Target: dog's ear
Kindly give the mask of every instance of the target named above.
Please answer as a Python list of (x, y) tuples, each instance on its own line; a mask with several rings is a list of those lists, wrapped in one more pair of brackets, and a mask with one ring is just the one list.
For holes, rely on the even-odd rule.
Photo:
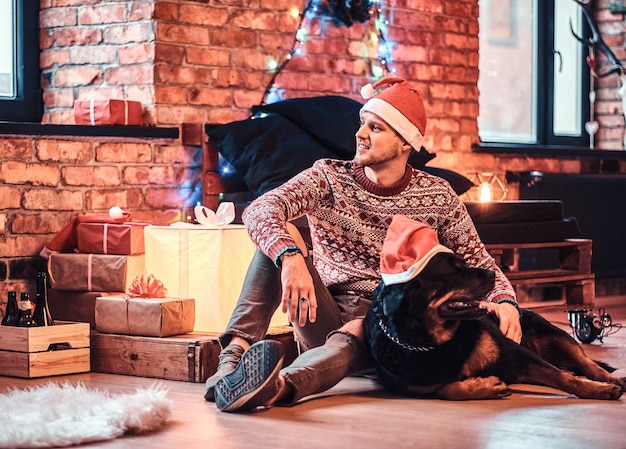
[[(384, 287), (384, 291), (382, 298), (383, 314), (386, 316), (392, 316), (399, 308), (405, 295), (405, 284), (398, 284)], [(411, 282), (411, 289), (419, 289), (420, 285), (419, 280), (413, 279)]]
[(383, 314), (386, 316), (391, 316), (399, 308), (402, 299), (401, 295), (395, 294), (390, 295), (386, 295), (383, 299)]

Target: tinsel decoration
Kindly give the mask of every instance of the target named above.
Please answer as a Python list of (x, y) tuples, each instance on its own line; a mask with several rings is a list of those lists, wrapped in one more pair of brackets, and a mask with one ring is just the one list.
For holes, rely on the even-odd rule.
[(367, 22), (371, 16), (371, 10), (373, 2), (369, 0), (318, 0), (316, 6), (320, 14), (327, 16), (349, 27), (356, 22), (361, 23)]

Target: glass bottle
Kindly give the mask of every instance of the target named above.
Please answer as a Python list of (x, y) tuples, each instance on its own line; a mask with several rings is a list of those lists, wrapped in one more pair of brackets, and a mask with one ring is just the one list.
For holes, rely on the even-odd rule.
[(20, 301), (19, 305), (20, 313), (20, 318), (17, 326), (24, 327), (33, 327), (37, 325), (32, 315), (32, 303), (29, 294), (26, 292), (22, 292), (20, 296)]
[(37, 275), (35, 310), (33, 316), (37, 326), (51, 326), (55, 324), (50, 313), (48, 303), (47, 285), (48, 277), (46, 272), (38, 272)]
[(9, 291), (7, 297), (7, 304), (5, 314), (1, 324), (7, 326), (17, 326), (19, 319), (19, 309), (17, 301), (17, 293), (14, 291)]

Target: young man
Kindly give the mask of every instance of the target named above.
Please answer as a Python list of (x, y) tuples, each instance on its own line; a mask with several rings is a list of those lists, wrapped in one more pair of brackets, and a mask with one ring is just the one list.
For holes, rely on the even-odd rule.
[[(412, 152), (420, 149), (426, 125), (426, 115), (421, 94), (404, 79), (389, 77), (363, 89), (366, 95), (371, 96), (360, 111), (361, 125), (356, 134), (357, 148), (353, 161), (320, 160), (281, 186), (257, 198), (244, 212), (243, 218), (252, 239), (258, 247), (248, 272), (239, 300), (220, 342), (223, 348), (217, 373), (207, 380), (206, 400), (215, 400), (218, 409), (225, 411), (246, 411), (275, 404), (292, 404), (305, 397), (329, 389), (346, 376), (374, 366), (363, 340), (362, 320), (371, 301), (371, 294), (381, 280), (379, 264), (383, 239), (394, 215), (401, 214), (426, 224), (436, 231), (441, 243), (466, 259), (468, 265), (492, 269), (496, 274), (496, 285), (488, 297), (490, 311), (498, 316), (502, 332), (515, 341), (521, 341), (521, 330), (514, 290), (483, 245), (462, 202), (444, 180), (414, 169), (407, 162)], [(287, 313), (303, 353), (289, 366), (282, 368), (283, 353), (279, 343), (264, 339), (272, 315), (279, 306)], [(287, 222), (304, 215), (308, 218), (312, 242), (312, 257)]]

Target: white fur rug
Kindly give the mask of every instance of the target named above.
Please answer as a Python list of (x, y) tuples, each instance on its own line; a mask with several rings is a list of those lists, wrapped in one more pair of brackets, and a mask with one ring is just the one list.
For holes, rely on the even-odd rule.
[(171, 403), (166, 397), (167, 389), (157, 384), (145, 389), (137, 389), (134, 393), (114, 395), (97, 389), (88, 389), (81, 383), (74, 385), (67, 383), (51, 383), (22, 390), (12, 390), (0, 396), (0, 448), (28, 448), (61, 447), (96, 441), (112, 439), (127, 433), (138, 433), (156, 429), (164, 425), (171, 412)]

